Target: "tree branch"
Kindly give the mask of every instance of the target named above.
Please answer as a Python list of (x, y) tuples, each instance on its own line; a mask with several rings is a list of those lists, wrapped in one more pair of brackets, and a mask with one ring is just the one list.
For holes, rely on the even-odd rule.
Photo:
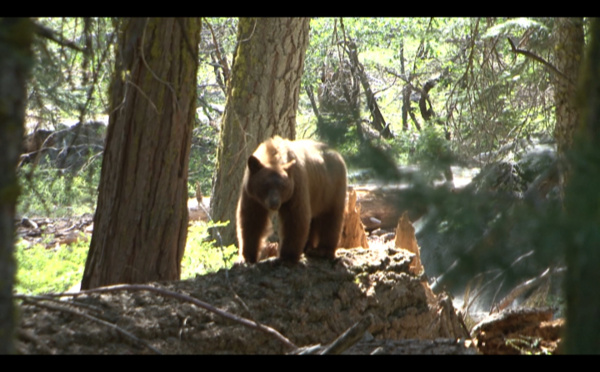
[(305, 347), (299, 348), (290, 353), (294, 355), (339, 355), (354, 345), (362, 339), (365, 333), (374, 322), (374, 317), (372, 314), (368, 314), (348, 329), (331, 343), (323, 346), (319, 344)]
[(222, 56), (220, 44), (218, 42), (211, 24), (204, 17), (204, 21), (209, 30), (210, 31), (215, 49), (215, 55), (218, 66), (221, 68), (223, 77), (222, 81), (218, 81), (220, 80), (218, 75), (217, 66), (215, 66), (215, 71), (217, 80), (222, 89), (225, 94), (227, 94), (227, 86), (229, 83), (231, 74), (228, 65), (226, 58)]
[(73, 42), (65, 39), (61, 36), (57, 35), (53, 30), (37, 23), (32, 22), (34, 27), (34, 32), (39, 36), (55, 42), (60, 45), (76, 50), (80, 52), (84, 52), (84, 50), (82, 49)]
[(512, 52), (517, 54), (521, 54), (538, 62), (542, 64), (548, 68), (554, 73), (563, 78), (571, 84), (576, 84), (570, 80), (567, 76), (560, 71), (554, 66), (541, 57), (529, 51), (517, 48), (512, 40), (508, 36), (507, 39), (511, 47)]

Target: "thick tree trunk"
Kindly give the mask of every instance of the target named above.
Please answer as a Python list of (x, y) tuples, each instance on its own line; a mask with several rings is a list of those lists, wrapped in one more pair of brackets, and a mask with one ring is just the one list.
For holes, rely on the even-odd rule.
[(590, 43), (585, 63), (582, 68), (581, 88), (579, 94), (581, 120), (574, 139), (574, 145), (569, 157), (571, 174), (567, 181), (565, 192), (565, 206), (568, 219), (565, 223), (569, 238), (565, 253), (568, 270), (565, 279), (567, 299), (565, 342), (563, 352), (571, 354), (600, 354), (600, 299), (597, 286), (600, 281), (600, 187), (600, 112), (600, 21), (593, 18), (590, 29)]
[(117, 61), (111, 89), (111, 107), (92, 239), (82, 282), (83, 289), (118, 283), (138, 283), (156, 280), (177, 280), (180, 276), (180, 263), (184, 252), (188, 226), (187, 193), (188, 165), (192, 131), (195, 116), (197, 59), (201, 24), (200, 19), (149, 19), (124, 19), (119, 31)]
[(575, 128), (578, 122), (579, 112), (575, 101), (580, 64), (583, 58), (584, 44), (583, 18), (556, 18), (554, 27), (556, 68), (563, 74), (554, 76), (554, 91), (556, 124), (555, 125), (555, 135), (559, 160), (559, 183), (562, 195), (569, 171), (565, 158), (566, 154), (571, 147)]
[(308, 44), (309, 26), (309, 19), (297, 18), (240, 18), (238, 29), (238, 45), (234, 58), (231, 81), (228, 85), (227, 101), (222, 121), (219, 147), (217, 154), (217, 164), (211, 201), (212, 218), (216, 221), (230, 221), (228, 226), (218, 229), (223, 243), (227, 245), (235, 243), (235, 212), (244, 170), (248, 158), (262, 141), (276, 134), (289, 139), (295, 139), (295, 118), (297, 109), (305, 52)]
[(19, 187), (15, 171), (21, 151), (26, 101), (26, 91), (25, 86), (31, 63), (31, 47), (33, 31), (33, 25), (29, 19), (9, 18), (0, 18), (0, 152), (0, 354), (14, 353), (14, 345), (13, 341), (15, 320), (15, 309), (13, 308), (12, 293), (16, 267), (13, 255), (15, 234), (14, 229), (15, 209), (19, 192)]

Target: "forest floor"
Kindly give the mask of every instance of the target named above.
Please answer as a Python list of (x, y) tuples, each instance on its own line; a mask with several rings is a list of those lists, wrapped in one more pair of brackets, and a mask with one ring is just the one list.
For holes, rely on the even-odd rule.
[[(288, 266), (271, 259), (252, 265), (237, 265), (229, 269), (187, 280), (126, 287), (107, 288), (101, 293), (87, 293), (74, 296), (20, 296), (18, 303), (20, 319), (17, 335), (17, 351), (21, 354), (277, 354), (321, 351), (354, 326), (355, 337), (343, 336), (346, 347), (328, 350), (350, 354), (466, 354), (554, 353), (558, 344), (562, 320), (552, 320), (550, 311), (531, 309), (498, 314), (475, 327), (471, 338), (464, 322), (445, 293), (433, 294), (424, 275), (415, 275), (411, 269), (414, 254), (375, 237), (369, 239), (370, 248), (338, 249), (336, 260), (303, 259), (299, 264)], [(47, 245), (68, 244), (71, 239), (89, 236), (91, 217), (85, 216), (79, 219), (35, 220), (21, 223), (17, 233), (26, 239), (36, 239), (33, 226), (43, 224), (54, 228), (55, 240), (47, 241)]]

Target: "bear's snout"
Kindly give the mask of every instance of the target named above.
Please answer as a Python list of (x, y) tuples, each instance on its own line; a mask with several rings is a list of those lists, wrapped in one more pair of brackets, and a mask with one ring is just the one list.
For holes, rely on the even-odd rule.
[(274, 192), (270, 192), (265, 201), (265, 203), (266, 207), (270, 210), (275, 211), (279, 210), (281, 204), (281, 200), (279, 194), (279, 193)]

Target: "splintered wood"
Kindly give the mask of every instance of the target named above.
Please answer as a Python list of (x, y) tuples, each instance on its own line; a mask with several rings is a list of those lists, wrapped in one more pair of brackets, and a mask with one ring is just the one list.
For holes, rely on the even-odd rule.
[(396, 229), (395, 247), (405, 249), (416, 255), (412, 260), (410, 270), (413, 274), (418, 275), (424, 271), (420, 258), (420, 250), (415, 235), (415, 230), (408, 217), (408, 213), (404, 211), (398, 222)]
[(348, 199), (345, 212), (342, 232), (338, 246), (348, 248), (358, 247), (369, 248), (364, 226), (360, 218), (361, 211), (360, 210), (360, 205), (356, 205), (356, 200), (357, 198), (356, 191), (352, 189), (348, 193)]

